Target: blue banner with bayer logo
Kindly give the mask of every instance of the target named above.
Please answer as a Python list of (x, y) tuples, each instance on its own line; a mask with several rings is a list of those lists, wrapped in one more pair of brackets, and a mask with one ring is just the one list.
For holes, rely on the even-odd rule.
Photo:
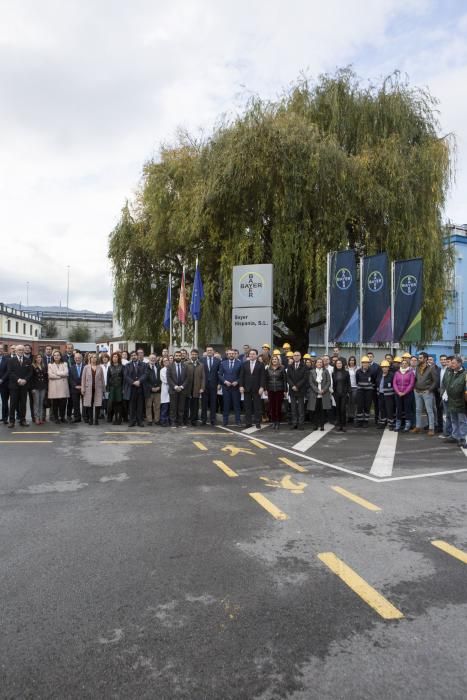
[(423, 293), (423, 258), (415, 258), (406, 260), (402, 260), (394, 262), (394, 342), (420, 342), (421, 336)]
[(359, 341), (359, 309), (357, 271), (356, 256), (353, 250), (332, 252), (330, 262), (330, 279), (328, 280), (330, 297), (328, 325), (328, 341), (333, 342), (343, 342), (350, 343)]
[(362, 287), (362, 339), (363, 343), (378, 342), (392, 341), (391, 313), (391, 285), (388, 258), (386, 252), (376, 255), (364, 257), (363, 262)]

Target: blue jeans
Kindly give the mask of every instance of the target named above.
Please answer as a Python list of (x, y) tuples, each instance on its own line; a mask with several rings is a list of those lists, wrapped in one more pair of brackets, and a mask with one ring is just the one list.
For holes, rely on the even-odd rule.
[(452, 437), (460, 441), (464, 442), (467, 434), (467, 417), (465, 412), (449, 412), (450, 417), (452, 425)]
[(415, 392), (416, 416), (416, 427), (422, 429), (422, 411), (425, 406), (425, 408), (428, 416), (429, 430), (434, 432), (434, 398), (433, 393), (428, 391), (422, 392)]
[(44, 412), (44, 408), (43, 406), (45, 398), (46, 392), (46, 388), (42, 389), (33, 389), (32, 391), (34, 403), (34, 415), (37, 420), (41, 420)]
[(443, 435), (448, 437), (452, 435), (452, 426), (451, 417), (448, 408), (448, 402), (443, 400), (443, 415), (444, 419), (443, 426)]

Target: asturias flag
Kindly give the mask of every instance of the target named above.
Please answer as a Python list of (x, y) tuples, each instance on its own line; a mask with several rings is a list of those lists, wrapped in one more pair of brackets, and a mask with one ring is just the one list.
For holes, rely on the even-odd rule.
[(197, 264), (196, 268), (191, 300), (190, 307), (190, 313), (192, 317), (195, 321), (199, 321), (201, 313), (201, 302), (204, 298), (204, 291), (201, 277), (199, 267)]
[(187, 316), (187, 304), (185, 282), (185, 275), (183, 271), (182, 274), (179, 300), (178, 309), (178, 318), (181, 324), (186, 324)]
[(170, 329), (171, 315), (172, 298), (171, 281), (171, 276), (169, 276), (167, 291), (165, 310), (164, 315), (163, 326), (168, 330)]

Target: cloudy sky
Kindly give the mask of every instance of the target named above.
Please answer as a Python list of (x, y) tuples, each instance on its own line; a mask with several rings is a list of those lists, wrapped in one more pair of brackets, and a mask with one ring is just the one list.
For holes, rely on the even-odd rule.
[(70, 306), (103, 311), (111, 308), (111, 278), (107, 255), (107, 240), (126, 198), (131, 197), (140, 177), (143, 161), (157, 153), (160, 142), (172, 140), (178, 126), (209, 131), (220, 113), (232, 113), (241, 108), (248, 93), (273, 98), (304, 70), (311, 76), (351, 64), (361, 77), (378, 79), (396, 68), (407, 73), (412, 83), (428, 87), (439, 100), (442, 131), (457, 133), (457, 181), (450, 195), (445, 217), (456, 223), (467, 223), (467, 4), (460, 0), (309, 0), (235, 0), (40, 0), (0, 0), (0, 201), (1, 207), (0, 302), (25, 302), (28, 281), (30, 304), (47, 305), (66, 303), (67, 265), (70, 269)]

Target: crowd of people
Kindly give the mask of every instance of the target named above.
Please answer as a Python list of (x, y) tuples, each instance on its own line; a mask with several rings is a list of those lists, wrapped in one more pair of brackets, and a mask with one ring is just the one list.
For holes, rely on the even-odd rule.
[(59, 423), (86, 421), (89, 425), (98, 425), (101, 419), (119, 425), (124, 422), (131, 426), (156, 425), (175, 428), (201, 423), (215, 425), (219, 412), (226, 427), (232, 413), (236, 426), (259, 428), (264, 421), (270, 421), (276, 431), (285, 420), (291, 429), (304, 430), (307, 421), (313, 429), (324, 430), (325, 421), (331, 420), (339, 431), (345, 431), (348, 422), (362, 428), (370, 423), (370, 416), (378, 427), (396, 431), (436, 434), (448, 441), (466, 448), (467, 422), (466, 412), (467, 378), (461, 355), (439, 356), (440, 366), (425, 352), (395, 356), (388, 353), (383, 361), (377, 363), (371, 350), (358, 361), (355, 356), (344, 357), (339, 347), (334, 347), (332, 355), (301, 354), (287, 343), (272, 351), (266, 342), (259, 351), (245, 344), (241, 352), (230, 347), (222, 356), (209, 345), (201, 355), (197, 349), (176, 351), (172, 354), (164, 348), (159, 356), (151, 353), (146, 359), (141, 348), (132, 353), (122, 352), (82, 353), (68, 342), (64, 352), (49, 345), (43, 354), (32, 355), (32, 346), (19, 344), (9, 347), (8, 354), (0, 347), (0, 394), (2, 401), (2, 422), (12, 429), (17, 422), (25, 428), (28, 401), (32, 421), (39, 425), (49, 420)]

